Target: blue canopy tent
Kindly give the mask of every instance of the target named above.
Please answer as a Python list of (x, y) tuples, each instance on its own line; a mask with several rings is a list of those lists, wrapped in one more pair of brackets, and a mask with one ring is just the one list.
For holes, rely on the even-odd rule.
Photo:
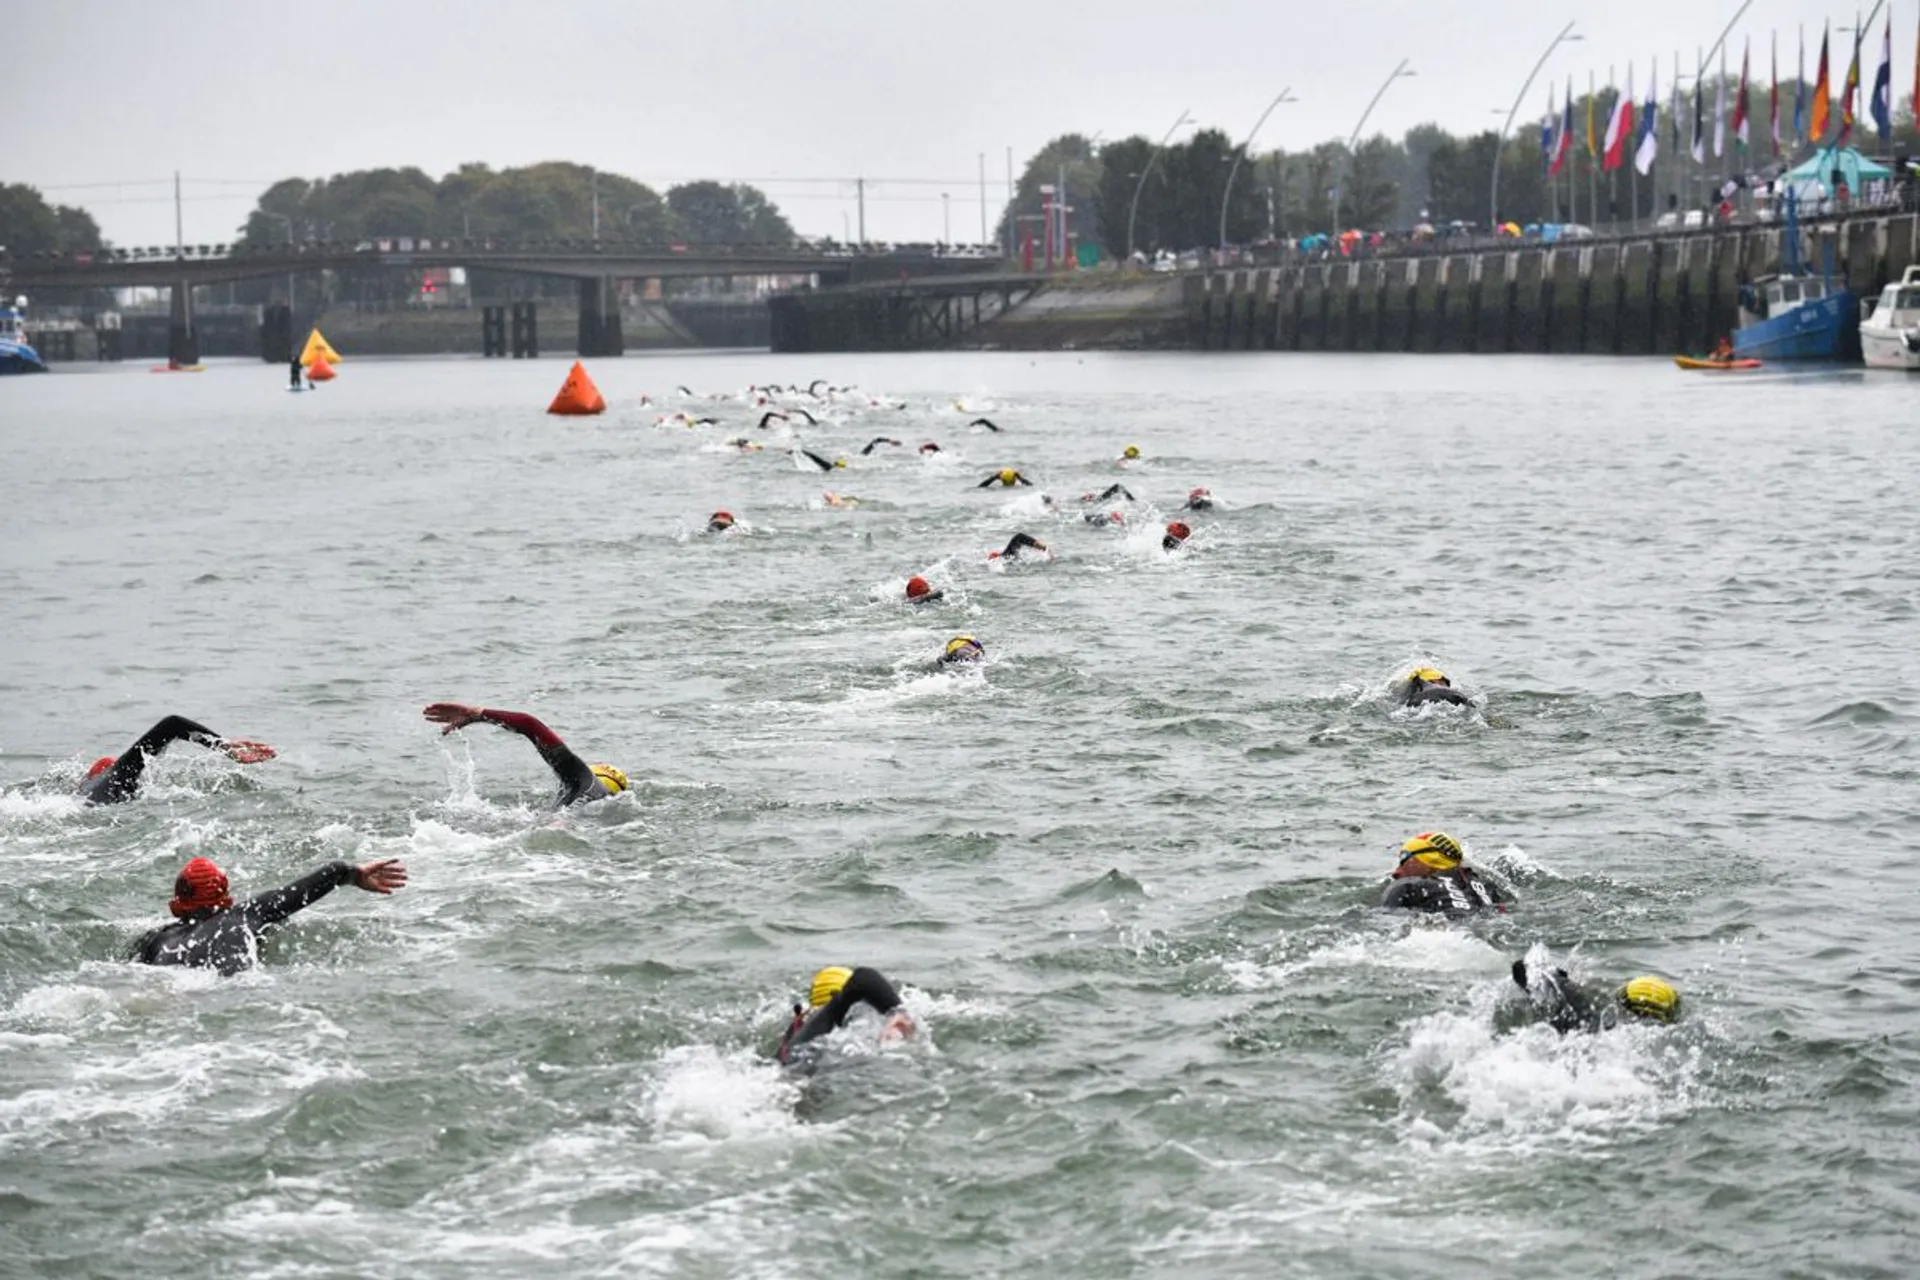
[(1851, 198), (1859, 199), (1867, 183), (1890, 181), (1894, 176), (1893, 170), (1866, 157), (1855, 148), (1824, 148), (1815, 152), (1810, 158), (1783, 175), (1775, 185), (1776, 196), (1790, 192), (1798, 202), (1817, 202), (1835, 195), (1832, 185), (1836, 171)]

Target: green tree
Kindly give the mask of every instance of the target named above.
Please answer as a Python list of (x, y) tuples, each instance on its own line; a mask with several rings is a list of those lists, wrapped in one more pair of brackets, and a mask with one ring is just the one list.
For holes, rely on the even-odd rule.
[[(1069, 232), (1077, 238), (1104, 240), (1104, 228), (1100, 222), (1097, 193), (1102, 177), (1102, 165), (1089, 138), (1075, 132), (1052, 139), (1029, 160), (1017, 184), (1014, 202), (1004, 211), (999, 231), (1004, 241), (1011, 225), (1017, 232), (1010, 241), (1017, 246), (1031, 233), (1037, 246), (1045, 246), (1040, 220), (1045, 202), (1041, 186), (1058, 186), (1063, 169), (1066, 183), (1065, 201), (1069, 208)], [(1044, 248), (1036, 248), (1036, 256), (1044, 257)]]
[(670, 188), (665, 202), (681, 234), (691, 242), (703, 244), (787, 244), (796, 239), (793, 230), (772, 202), (759, 189), (743, 184), (727, 185), (712, 181), (699, 181)]

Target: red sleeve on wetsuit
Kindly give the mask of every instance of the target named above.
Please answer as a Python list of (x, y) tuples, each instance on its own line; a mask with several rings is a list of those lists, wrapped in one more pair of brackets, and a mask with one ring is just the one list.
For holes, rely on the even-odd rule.
[(524, 713), (483, 709), (481, 713), (481, 719), (522, 735), (541, 748), (560, 747), (565, 745), (558, 736), (534, 716)]

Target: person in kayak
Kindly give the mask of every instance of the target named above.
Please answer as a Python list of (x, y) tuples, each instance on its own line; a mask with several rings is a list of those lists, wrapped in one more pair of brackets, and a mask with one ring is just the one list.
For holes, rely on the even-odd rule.
[(1408, 675), (1401, 698), (1402, 705), (1411, 707), (1433, 704), (1472, 706), (1473, 702), (1467, 695), (1451, 687), (1450, 679), (1440, 670), (1429, 667), (1419, 667)]
[(1563, 1035), (1572, 1032), (1592, 1033), (1610, 1029), (1631, 1018), (1671, 1025), (1680, 1015), (1681, 1000), (1679, 990), (1666, 980), (1650, 974), (1633, 977), (1611, 992), (1576, 984), (1564, 968), (1555, 967), (1544, 973), (1531, 973), (1524, 959), (1515, 959), (1511, 969), (1512, 981), (1527, 997), (1533, 1012)]
[(1012, 560), (1017, 559), (1022, 551), (1030, 549), (1046, 555), (1051, 555), (1047, 546), (1023, 531), (1014, 534), (1006, 546), (1002, 550), (988, 552), (988, 560)]
[(1513, 900), (1509, 893), (1465, 864), (1463, 849), (1456, 840), (1442, 832), (1425, 832), (1411, 838), (1402, 844), (1397, 865), (1382, 898), (1382, 907), (1440, 913), (1461, 917), (1488, 909), (1503, 913)]
[(865, 966), (853, 968), (831, 966), (816, 972), (810, 985), (808, 1008), (793, 1004), (792, 1018), (773, 1055), (782, 1066), (805, 1065), (818, 1049), (814, 1042), (842, 1027), (856, 1006), (865, 1005), (887, 1019), (879, 1037), (882, 1042), (914, 1036), (916, 1028), (893, 985), (879, 971)]
[(148, 762), (175, 742), (186, 741), (217, 751), (242, 764), (260, 763), (275, 758), (275, 751), (266, 744), (246, 739), (225, 739), (205, 726), (177, 715), (168, 715), (148, 730), (118, 757), (102, 757), (92, 762), (79, 789), (82, 800), (92, 804), (108, 804), (131, 800), (138, 794)]
[(580, 801), (597, 801), (629, 790), (628, 776), (610, 764), (584, 762), (554, 732), (530, 714), (439, 702), (424, 708), (425, 719), (444, 726), (443, 735), (476, 723), (493, 724), (529, 739), (561, 783), (555, 807), (562, 808)]
[(1735, 349), (1729, 337), (1723, 336), (1718, 342), (1708, 358), (1716, 362), (1728, 362), (1734, 359)]
[(926, 578), (916, 575), (909, 578), (905, 587), (905, 597), (908, 603), (918, 605), (944, 601), (944, 592), (933, 588)]
[(1162, 551), (1171, 552), (1179, 550), (1185, 546), (1191, 535), (1191, 528), (1183, 522), (1174, 521), (1167, 524), (1162, 543)]
[(996, 484), (1006, 487), (1012, 487), (1016, 485), (1031, 486), (1033, 482), (1014, 468), (1003, 468), (977, 484), (976, 488), (984, 489)]
[(342, 861), (330, 862), (289, 885), (252, 896), (236, 906), (231, 895), (226, 874), (210, 859), (198, 856), (187, 863), (177, 877), (169, 908), (176, 920), (142, 936), (127, 957), (141, 964), (209, 968), (229, 976), (252, 965), (263, 935), (340, 886), (351, 884), (365, 891), (388, 895), (407, 884), (407, 868), (397, 859), (386, 859), (355, 866)]

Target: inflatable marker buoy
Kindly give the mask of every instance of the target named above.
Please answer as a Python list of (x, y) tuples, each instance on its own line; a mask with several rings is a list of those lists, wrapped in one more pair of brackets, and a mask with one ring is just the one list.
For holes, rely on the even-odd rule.
[(310, 366), (317, 360), (322, 360), (331, 365), (338, 365), (343, 359), (315, 327), (312, 331), (302, 351), (300, 362), (303, 366)]
[(548, 408), (548, 414), (569, 415), (592, 415), (604, 412), (608, 406), (580, 361), (576, 361), (559, 391)]
[(307, 369), (306, 375), (310, 381), (317, 383), (331, 380), (336, 376), (336, 372), (328, 361), (323, 358), (316, 357)]

